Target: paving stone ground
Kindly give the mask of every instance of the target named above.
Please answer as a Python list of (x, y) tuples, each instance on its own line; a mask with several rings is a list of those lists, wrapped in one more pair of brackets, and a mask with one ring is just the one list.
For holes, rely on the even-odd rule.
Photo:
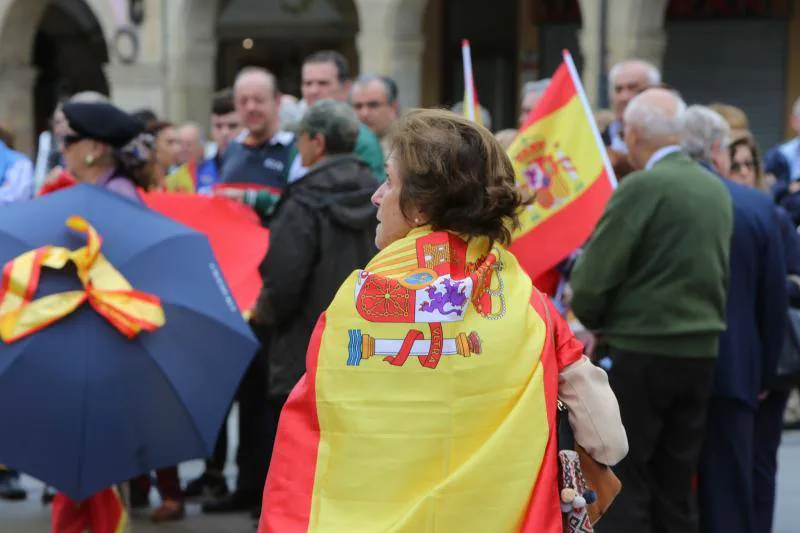
[[(774, 533), (798, 533), (796, 514), (797, 503), (800, 499), (800, 432), (787, 432), (784, 437), (779, 460), (778, 500)], [(210, 516), (202, 514), (198, 504), (190, 504), (187, 508), (187, 519), (177, 523), (155, 525), (148, 522), (148, 512), (138, 512), (133, 516), (131, 533), (251, 533), (255, 531), (254, 522), (247, 514), (228, 516)], [(41, 506), (40, 499), (42, 484), (30, 478), (25, 478), (25, 484), (31, 489), (27, 502), (0, 502), (0, 533), (49, 533), (49, 508)], [(203, 465), (202, 461), (194, 461), (181, 465), (181, 476), (184, 480), (191, 479), (202, 471)], [(229, 433), (234, 443), (237, 433), (235, 424), (231, 421)], [(236, 471), (231, 467), (226, 473), (232, 481)], [(157, 498), (154, 492), (152, 498), (155, 504)]]

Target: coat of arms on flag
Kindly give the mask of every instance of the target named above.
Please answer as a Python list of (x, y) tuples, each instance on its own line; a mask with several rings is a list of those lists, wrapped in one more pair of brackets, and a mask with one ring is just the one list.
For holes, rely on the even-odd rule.
[(556, 265), (585, 242), (602, 214), (605, 204), (616, 185), (616, 179), (604, 149), (578, 75), (569, 53), (564, 51), (564, 61), (554, 74), (549, 86), (509, 149), (508, 154), (516, 170), (518, 186), (535, 194), (535, 200), (520, 216), (520, 227), (511, 248), (528, 274), (534, 278)]

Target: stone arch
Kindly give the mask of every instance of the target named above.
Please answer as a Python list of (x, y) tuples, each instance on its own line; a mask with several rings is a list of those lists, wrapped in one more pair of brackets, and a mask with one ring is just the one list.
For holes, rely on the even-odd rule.
[[(33, 46), (33, 40), (42, 17), (46, 9), (54, 0), (11, 0), (6, 2), (0, 2), (0, 67), (10, 67), (30, 64), (32, 59)], [(111, 39), (115, 30), (114, 17), (108, 1), (102, 0), (70, 0), (63, 3), (93, 18), (100, 28), (107, 42)]]
[(34, 60), (34, 45), (48, 7), (55, 6), (68, 15), (78, 28), (87, 28), (87, 36), (96, 34), (94, 43), (100, 51), (98, 62), (99, 75), (103, 80), (102, 86), (107, 88), (107, 83), (102, 72), (102, 64), (108, 61), (107, 41), (115, 29), (109, 1), (101, 0), (10, 0), (0, 3), (0, 113), (8, 128), (16, 133), (19, 149), (30, 154), (34, 152), (36, 129), (36, 115), (34, 90), (38, 75)]

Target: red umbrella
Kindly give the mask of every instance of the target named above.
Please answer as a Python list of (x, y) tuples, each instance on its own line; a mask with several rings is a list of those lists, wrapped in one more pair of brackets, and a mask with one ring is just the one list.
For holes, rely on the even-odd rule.
[(263, 284), (258, 268), (268, 249), (269, 231), (260, 225), (258, 216), (252, 209), (238, 202), (223, 197), (162, 192), (141, 193), (141, 197), (144, 203), (150, 208), (207, 236), (218, 263), (239, 307), (243, 311), (249, 311), (254, 305)]

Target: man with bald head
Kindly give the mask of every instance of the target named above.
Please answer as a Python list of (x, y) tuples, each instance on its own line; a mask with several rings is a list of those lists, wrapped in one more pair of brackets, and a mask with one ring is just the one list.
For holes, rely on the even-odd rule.
[[(288, 185), (287, 178), (295, 141), (294, 133), (279, 130), (279, 96), (274, 76), (268, 70), (249, 66), (239, 73), (234, 84), (234, 104), (244, 129), (237, 139), (229, 144), (223, 156), (221, 178), (223, 183), (236, 184), (235, 188), (227, 189), (228, 193), (233, 190), (244, 195), (266, 190), (278, 197)], [(263, 348), (256, 355), (240, 384), (236, 399), (239, 405), (239, 449), (237, 454), (238, 477), (234, 493), (203, 505), (203, 511), (207, 513), (226, 513), (250, 510), (258, 515), (279, 412), (268, 399), (266, 384), (267, 372), (266, 361), (267, 355)], [(250, 323), (264, 347), (269, 334), (264, 328)], [(269, 225), (269, 217), (263, 217), (262, 223)], [(225, 194), (226, 189), (220, 189), (219, 194)]]
[(182, 125), (178, 130), (178, 135), (180, 147), (179, 150), (179, 160), (181, 164), (190, 162), (199, 163), (204, 159), (205, 151), (205, 140), (201, 126), (194, 122), (189, 122)]
[(294, 145), (294, 135), (290, 132), (280, 130), (279, 105), (279, 95), (274, 75), (265, 69), (254, 67), (247, 67), (237, 75), (234, 85), (234, 104), (244, 130), (235, 141), (230, 143), (222, 161), (221, 180), (226, 183), (251, 184), (254, 189), (268, 187), (277, 192), (282, 191), (287, 184), (288, 169), (291, 162), (289, 159)]
[(618, 398), (630, 445), (629, 455), (615, 468), (624, 488), (596, 529), (601, 532), (647, 532), (682, 533), (698, 531), (691, 485), (704, 437), (707, 408), (721, 332), (725, 330), (726, 289), (733, 222), (730, 194), (721, 181), (686, 156), (679, 146), (684, 128), (686, 105), (675, 93), (662, 89), (648, 89), (628, 101), (624, 113), (624, 137), (634, 171), (621, 181), (610, 201), (585, 251), (572, 272), (573, 310), (583, 325), (597, 333), (609, 347), (611, 363), (608, 378)]

